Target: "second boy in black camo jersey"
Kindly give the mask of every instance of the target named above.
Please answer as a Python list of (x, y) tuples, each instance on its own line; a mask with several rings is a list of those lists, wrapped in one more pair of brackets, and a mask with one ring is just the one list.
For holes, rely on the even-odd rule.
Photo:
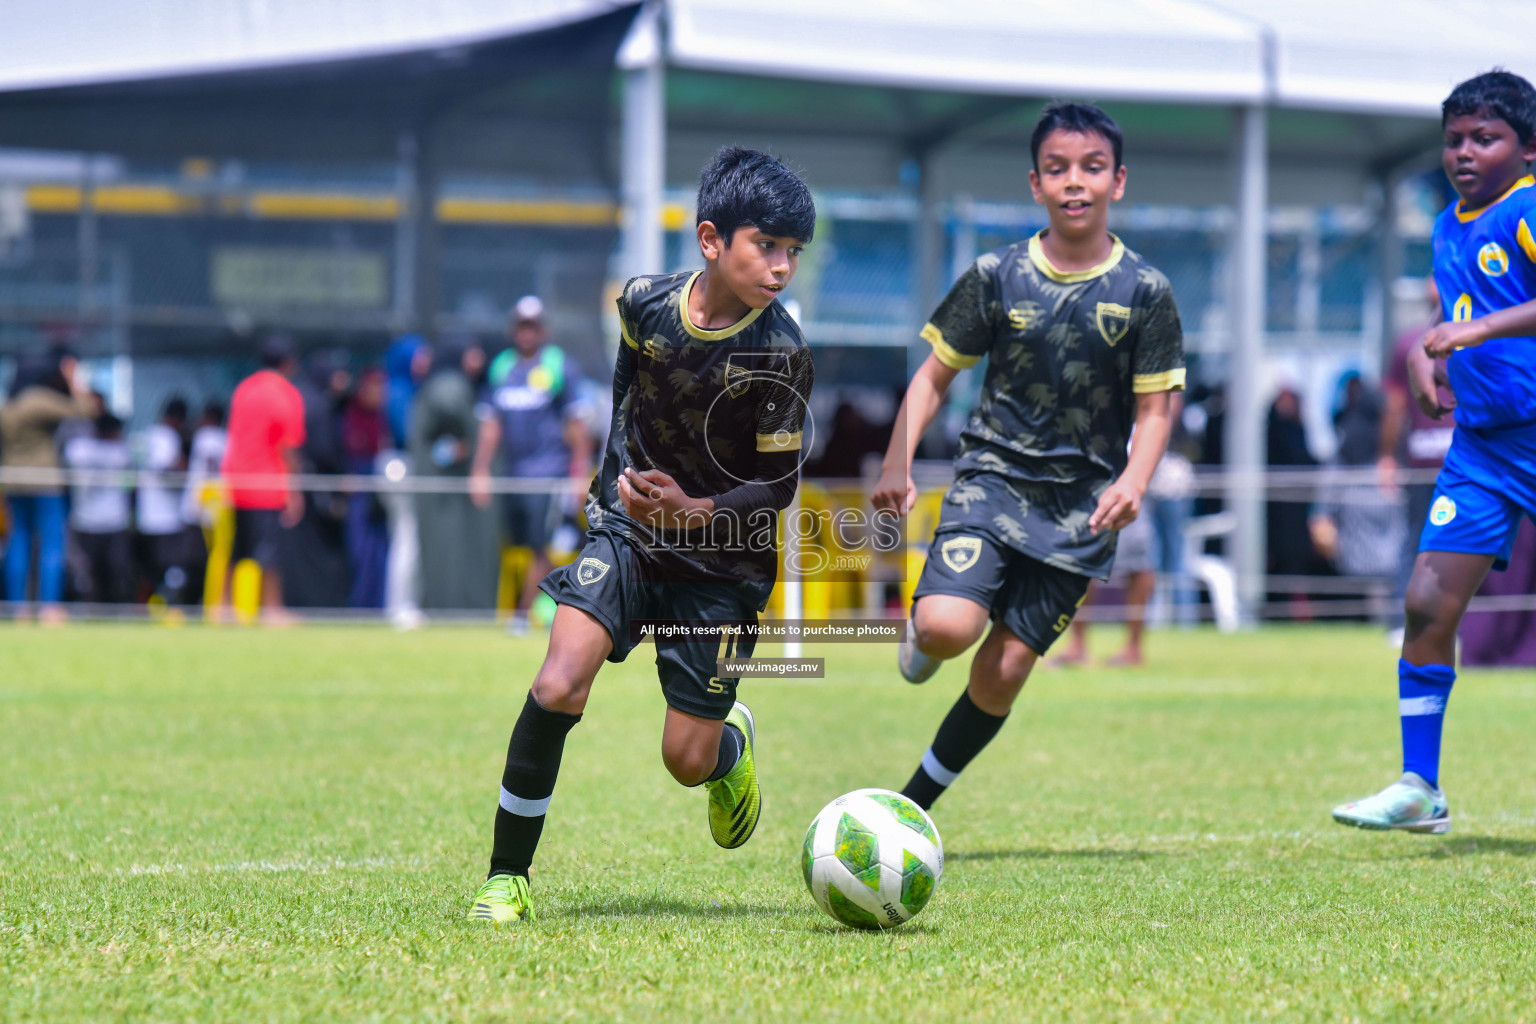
[(987, 633), (973, 658), (968, 683), (903, 792), (927, 809), (999, 731), (1035, 662), (1069, 625), (1093, 578), (1110, 575), (1117, 532), (1135, 519), (1148, 482), (1166, 447), (1171, 423), (1169, 392), (1183, 388), (1185, 370), (1179, 319), (1167, 280), (1107, 230), (1109, 204), (1122, 196), (1126, 180), (1120, 129), (1101, 109), (1078, 103), (1046, 107), (1032, 137), (1031, 190), (1048, 212), (1049, 227), (1029, 239), (983, 255), (961, 276), (921, 333), (933, 348), (909, 386), (872, 500), (878, 508), (905, 513), (917, 498), (910, 471), (917, 440), (928, 429), (955, 374), (988, 359), (979, 401), (962, 432), (953, 485), (946, 492), (897, 663), (905, 679), (920, 683)]
[(1088, 521), (1101, 493), (1127, 466), (1126, 444), (1135, 421), (1135, 395), (1181, 388), (1185, 373), (1180, 322), (1167, 278), (1116, 238), (1105, 264), (1087, 271), (1062, 273), (1049, 264), (1037, 236), (981, 256), (958, 280), (922, 332), (940, 362), (959, 371), (989, 359), (978, 403), (961, 433), (955, 483), (946, 494), (936, 537), (982, 531), (1010, 548), (1052, 566), (1086, 577), (1108, 578), (1117, 532), (1089, 530)]

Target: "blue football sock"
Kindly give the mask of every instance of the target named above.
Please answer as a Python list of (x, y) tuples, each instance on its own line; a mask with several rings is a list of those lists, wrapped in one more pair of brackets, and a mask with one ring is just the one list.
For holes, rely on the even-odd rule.
[(1455, 668), (1447, 665), (1415, 666), (1399, 659), (1399, 682), (1401, 729), (1403, 752), (1403, 770), (1415, 772), (1432, 787), (1438, 788), (1438, 768), (1445, 707), (1455, 680)]

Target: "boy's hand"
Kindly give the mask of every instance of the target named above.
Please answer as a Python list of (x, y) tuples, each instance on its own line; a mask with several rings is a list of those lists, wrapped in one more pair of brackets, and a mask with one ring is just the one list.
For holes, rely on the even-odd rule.
[(698, 499), (688, 496), (671, 476), (657, 469), (639, 471), (627, 466), (617, 481), (618, 493), (626, 511), (632, 518), (664, 528), (682, 528), (684, 516), (691, 511), (713, 512), (714, 504), (709, 498)]
[(1448, 356), (1457, 349), (1477, 346), (1487, 340), (1481, 322), (1477, 320), (1454, 322), (1442, 322), (1429, 329), (1423, 340), (1424, 351), (1432, 358), (1442, 358)]
[(915, 503), (917, 493), (909, 471), (902, 469), (884, 469), (871, 495), (872, 505), (878, 510), (888, 510), (899, 516), (907, 514)]
[(1144, 491), (1122, 478), (1114, 482), (1101, 495), (1096, 509), (1091, 516), (1088, 524), (1092, 533), (1096, 535), (1107, 529), (1118, 531), (1129, 525), (1138, 517)]
[[(1450, 391), (1444, 364), (1429, 358), (1426, 348), (1410, 349), (1407, 366), (1410, 391), (1414, 399), (1425, 414), (1437, 420), (1455, 409), (1457, 404), (1454, 396)], [(1443, 404), (1440, 395), (1440, 387), (1445, 387), (1446, 397)]]

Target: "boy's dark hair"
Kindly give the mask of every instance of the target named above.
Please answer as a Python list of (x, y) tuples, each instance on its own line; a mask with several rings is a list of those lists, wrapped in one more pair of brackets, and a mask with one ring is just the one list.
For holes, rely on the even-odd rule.
[(737, 228), (750, 225), (769, 235), (810, 242), (814, 235), (816, 212), (811, 192), (800, 177), (772, 155), (738, 146), (722, 147), (701, 173), (697, 201), (697, 223), (711, 221), (728, 246)]
[(1522, 144), (1530, 140), (1536, 132), (1536, 90), (1525, 77), (1497, 68), (1459, 83), (1442, 104), (1442, 129), (1452, 117), (1485, 114), (1503, 120), (1513, 129)]
[(178, 395), (172, 397), (165, 403), (162, 413), (162, 419), (172, 419), (184, 421), (188, 414), (188, 405), (185, 399)]
[(1059, 131), (1081, 134), (1099, 134), (1109, 141), (1113, 150), (1114, 170), (1122, 166), (1123, 134), (1117, 123), (1099, 107), (1089, 104), (1069, 102), (1052, 102), (1043, 109), (1032, 134), (1030, 146), (1033, 165), (1038, 172), (1038, 156), (1042, 143), (1052, 132)]
[(121, 435), (123, 428), (123, 423), (121, 419), (109, 412), (105, 412), (94, 420), (94, 429), (97, 436), (104, 439), (112, 439)]
[(225, 405), (216, 398), (205, 403), (201, 416), (202, 421), (211, 425), (220, 426), (224, 424), (226, 413)]

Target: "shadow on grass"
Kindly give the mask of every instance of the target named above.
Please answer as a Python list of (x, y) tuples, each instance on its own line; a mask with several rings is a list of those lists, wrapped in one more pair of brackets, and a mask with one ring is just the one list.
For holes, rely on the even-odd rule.
[(1128, 850), (1105, 848), (1083, 849), (1058, 849), (1038, 848), (945, 852), (945, 864), (955, 861), (970, 861), (981, 862), (999, 860), (1065, 859), (1134, 860), (1144, 860), (1167, 855), (1160, 851)]
[(1536, 856), (1536, 841), (1523, 839), (1483, 836), (1461, 836), (1443, 841), (1424, 853), (1424, 857), (1437, 858), (1483, 854), (1502, 854), (1521, 857)]
[(783, 916), (786, 912), (786, 907), (704, 901), (690, 901), (661, 896), (620, 896), (609, 899), (589, 901), (568, 906), (565, 911), (573, 916), (616, 917), (672, 916), (696, 918), (719, 918)]

